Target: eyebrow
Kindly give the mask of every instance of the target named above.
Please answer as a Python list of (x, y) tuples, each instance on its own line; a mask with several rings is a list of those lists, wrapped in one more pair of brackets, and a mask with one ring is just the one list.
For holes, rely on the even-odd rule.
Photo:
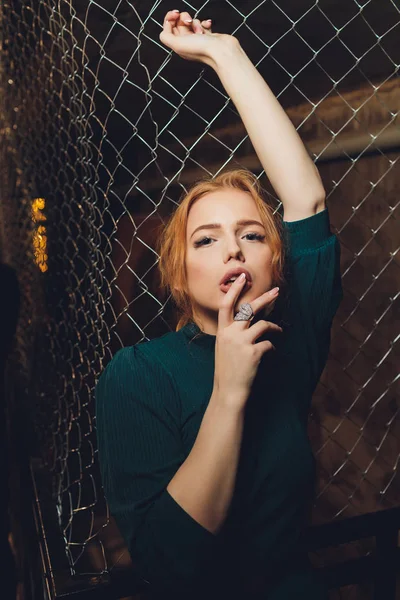
[[(193, 231), (190, 237), (190, 240), (196, 232), (202, 229), (219, 229), (221, 228), (221, 224), (217, 223), (211, 223), (209, 224), (205, 224), (198, 227)], [(255, 220), (249, 219), (248, 219), (237, 220), (236, 225), (241, 226), (245, 226), (254, 224), (259, 225), (264, 228), (263, 224), (260, 222)]]

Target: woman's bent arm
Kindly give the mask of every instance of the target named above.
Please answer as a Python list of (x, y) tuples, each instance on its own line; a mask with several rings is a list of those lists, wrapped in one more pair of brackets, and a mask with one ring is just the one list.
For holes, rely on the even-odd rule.
[(203, 62), (214, 69), (226, 91), (237, 108), (244, 125), (260, 161), (270, 181), (283, 204), (285, 221), (297, 221), (311, 216), (325, 209), (325, 192), (318, 170), (308, 154), (294, 126), (269, 87), (245, 53), (237, 39), (232, 35), (212, 33), (208, 21), (201, 24), (198, 19), (192, 20), (189, 12), (169, 11), (165, 17), (160, 39), (166, 45), (183, 58)]
[(216, 534), (224, 523), (231, 503), (235, 484), (243, 432), (244, 418), (244, 411), (225, 404), (214, 390), (204, 416), (196, 440), (190, 453), (167, 486), (167, 490), (179, 505), (199, 523), (212, 533)]
[(309, 217), (325, 208), (325, 191), (316, 167), (291, 121), (269, 87), (238, 43), (219, 44), (215, 50), (210, 64), (219, 77), (227, 93), (235, 104), (258, 157), (272, 185), (283, 204), (285, 221), (294, 221)]

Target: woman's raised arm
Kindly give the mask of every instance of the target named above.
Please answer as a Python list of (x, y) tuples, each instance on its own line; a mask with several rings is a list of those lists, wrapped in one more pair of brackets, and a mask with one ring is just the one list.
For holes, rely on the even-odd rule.
[(212, 67), (220, 78), (221, 82), (237, 109), (260, 161), (272, 185), (283, 204), (285, 221), (294, 221), (309, 217), (325, 208), (325, 191), (317, 169), (289, 118), (269, 87), (247, 56), (237, 39), (231, 35), (212, 33), (210, 23), (206, 21), (191, 20), (188, 12), (169, 11), (165, 18), (160, 40), (183, 58), (202, 62)]

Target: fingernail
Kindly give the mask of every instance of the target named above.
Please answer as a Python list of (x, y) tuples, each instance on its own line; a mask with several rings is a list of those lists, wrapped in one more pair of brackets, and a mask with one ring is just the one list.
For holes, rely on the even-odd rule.
[(243, 273), (238, 277), (238, 281), (241, 282), (243, 282), (244, 281), (246, 277), (245, 273)]
[(271, 294), (277, 293), (279, 291), (279, 287), (276, 287), (271, 290)]
[(212, 22), (212, 20), (211, 19), (207, 19), (206, 22)]
[(177, 13), (181, 12), (177, 9), (175, 9), (171, 12)]
[(192, 21), (192, 19), (185, 19), (184, 22), (187, 23), (191, 23)]

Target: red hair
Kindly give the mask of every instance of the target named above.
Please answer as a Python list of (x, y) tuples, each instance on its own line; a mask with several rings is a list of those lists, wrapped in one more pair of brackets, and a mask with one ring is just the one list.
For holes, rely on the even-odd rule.
[(176, 328), (177, 331), (193, 319), (192, 304), (187, 289), (187, 284), (185, 263), (187, 227), (189, 211), (194, 202), (209, 193), (227, 189), (238, 189), (250, 194), (258, 208), (272, 254), (271, 269), (273, 285), (281, 286), (284, 281), (283, 274), (284, 251), (281, 230), (281, 222), (280, 217), (274, 215), (272, 207), (263, 199), (260, 185), (255, 175), (246, 169), (238, 169), (224, 172), (212, 179), (204, 179), (197, 181), (181, 200), (158, 239), (157, 246), (159, 257), (160, 286), (164, 292), (169, 289), (176, 306), (180, 315)]

